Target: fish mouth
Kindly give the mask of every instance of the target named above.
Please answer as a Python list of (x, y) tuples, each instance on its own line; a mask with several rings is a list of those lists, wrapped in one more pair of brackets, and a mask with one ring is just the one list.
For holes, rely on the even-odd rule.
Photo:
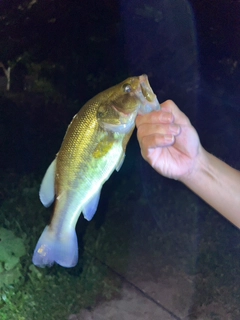
[(156, 96), (153, 91), (151, 87), (150, 86), (147, 75), (144, 74), (144, 75), (139, 76), (140, 86), (142, 93), (144, 97), (147, 101), (152, 102), (155, 98)]
[[(160, 110), (160, 105), (155, 94), (154, 93), (150, 85), (148, 79), (148, 75), (144, 74), (136, 78), (139, 80), (139, 84), (137, 88), (130, 93), (130, 95), (135, 96), (139, 100), (139, 104), (137, 108), (137, 114), (144, 114), (148, 113), (152, 111)], [(124, 119), (128, 118), (133, 113), (135, 108), (127, 110), (120, 109), (116, 106), (112, 106), (115, 112), (117, 112), (123, 120)]]
[(160, 110), (160, 105), (155, 94), (154, 93), (150, 85), (148, 80), (148, 76), (146, 74), (142, 74), (144, 75), (139, 76), (140, 86), (140, 92), (137, 94), (141, 102), (140, 106), (138, 110), (138, 114), (144, 114), (152, 112), (150, 111), (155, 111)]
[(135, 119), (137, 115), (137, 109), (133, 112), (126, 113), (118, 110), (115, 106), (111, 106), (114, 111), (118, 116), (117, 118), (113, 118), (105, 119), (102, 122), (100, 119), (99, 123), (102, 128), (108, 131), (109, 131), (122, 134), (126, 134), (130, 132), (134, 127), (135, 123)]
[(135, 113), (131, 110), (128, 111), (124, 110), (124, 111), (117, 108), (116, 106), (112, 105), (113, 110), (117, 113), (116, 114), (120, 115), (121, 117), (126, 118), (130, 117), (132, 114), (133, 113)]

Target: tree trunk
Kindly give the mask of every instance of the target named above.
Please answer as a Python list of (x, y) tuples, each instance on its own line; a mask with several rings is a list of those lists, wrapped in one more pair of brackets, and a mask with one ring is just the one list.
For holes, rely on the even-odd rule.
[(2, 62), (0, 62), (0, 67), (2, 68), (7, 79), (7, 83), (6, 90), (9, 91), (10, 89), (10, 74), (11, 68), (9, 67), (6, 69)]

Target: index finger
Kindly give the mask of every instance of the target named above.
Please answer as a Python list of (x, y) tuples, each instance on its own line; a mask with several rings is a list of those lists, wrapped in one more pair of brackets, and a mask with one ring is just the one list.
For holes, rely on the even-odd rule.
[(178, 124), (189, 124), (190, 122), (188, 118), (178, 107), (172, 100), (167, 100), (161, 104), (161, 110), (166, 112), (170, 112), (173, 114), (174, 118), (174, 122)]
[(161, 108), (161, 109), (157, 111), (153, 111), (147, 114), (142, 115), (138, 115), (136, 119), (136, 124), (137, 128), (141, 125), (146, 123), (151, 124), (167, 123), (171, 123), (174, 121), (174, 117), (171, 111), (165, 110)]

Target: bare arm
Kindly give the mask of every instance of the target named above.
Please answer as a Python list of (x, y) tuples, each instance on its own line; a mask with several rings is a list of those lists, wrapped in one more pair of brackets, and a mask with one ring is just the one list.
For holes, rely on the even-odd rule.
[(240, 172), (234, 169), (202, 148), (197, 159), (194, 171), (189, 175), (178, 179), (181, 181), (210, 205), (240, 229)]
[(240, 229), (240, 172), (234, 169), (225, 163), (209, 153), (202, 147), (197, 133), (186, 116), (172, 101), (169, 100), (161, 104), (163, 110), (137, 117), (136, 123), (138, 131), (138, 138), (143, 158), (158, 172), (164, 176), (178, 180), (182, 182), (205, 201)]

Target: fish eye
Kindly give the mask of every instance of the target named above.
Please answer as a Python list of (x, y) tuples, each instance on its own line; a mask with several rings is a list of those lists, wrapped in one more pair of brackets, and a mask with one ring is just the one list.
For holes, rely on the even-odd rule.
[(129, 93), (131, 92), (131, 85), (129, 84), (124, 84), (123, 86), (124, 92)]

